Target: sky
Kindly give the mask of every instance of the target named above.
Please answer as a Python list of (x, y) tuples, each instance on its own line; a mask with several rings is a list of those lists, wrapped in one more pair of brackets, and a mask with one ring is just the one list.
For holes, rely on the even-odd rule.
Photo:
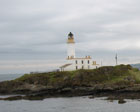
[(57, 68), (64, 63), (67, 56), (67, 47), (66, 42), (68, 33), (73, 32), (76, 43), (76, 56), (81, 57), (89, 55), (100, 64), (102, 60), (103, 65), (115, 65), (115, 54), (118, 53), (118, 63), (123, 64), (140, 63), (140, 10), (139, 3), (140, 5), (140, 0), (0, 0), (0, 74), (15, 73), (27, 73), (33, 71), (44, 71), (53, 70)]

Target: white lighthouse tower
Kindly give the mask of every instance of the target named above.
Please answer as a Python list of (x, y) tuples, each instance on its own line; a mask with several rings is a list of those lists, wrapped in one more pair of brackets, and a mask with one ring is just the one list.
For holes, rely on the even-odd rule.
[(67, 56), (68, 54), (67, 58), (70, 59), (74, 59), (75, 57), (75, 47), (74, 36), (71, 32), (68, 34), (67, 47)]

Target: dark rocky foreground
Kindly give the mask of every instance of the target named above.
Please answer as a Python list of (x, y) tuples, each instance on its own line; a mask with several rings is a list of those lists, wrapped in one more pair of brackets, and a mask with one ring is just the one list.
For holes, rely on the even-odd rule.
[(0, 98), (0, 100), (19, 100), (23, 99), (28, 100), (42, 100), (49, 97), (66, 97), (81, 96), (85, 96), (89, 95), (91, 97), (89, 98), (100, 97), (107, 97), (107, 100), (119, 100), (119, 103), (124, 103), (126, 102), (122, 99), (140, 99), (140, 71), (137, 69), (132, 68), (130, 65), (118, 65), (120, 66), (112, 67), (113, 66), (107, 67), (103, 67), (93, 70), (81, 70), (69, 72), (54, 72), (38, 74), (26, 74), (23, 76), (17, 79), (10, 81), (8, 81), (0, 82), (0, 94), (3, 95), (13, 95), (15, 96), (4, 98)]
[[(109, 101), (115, 100), (132, 99), (140, 99), (140, 91), (139, 91), (140, 89), (140, 85), (139, 85), (138, 84), (136, 88), (133, 87), (126, 87), (118, 88), (114, 89), (109, 87), (105, 88), (100, 88), (101, 86), (101, 84), (99, 88), (97, 87), (82, 87), (72, 88), (50, 89), (46, 89), (38, 91), (32, 92), (27, 92), (29, 93), (22, 95), (24, 94), (20, 95), (22, 94), (16, 94), (16, 95), (4, 98), (0, 98), (0, 100), (10, 100), (8, 101), (17, 100), (22, 100), (20, 99), (29, 100), (42, 100), (46, 98), (55, 97), (66, 97), (83, 96), (91, 96), (88, 98), (103, 97), (107, 97), (106, 101), (107, 100), (111, 100)], [(138, 86), (139, 86), (139, 88), (137, 88)]]

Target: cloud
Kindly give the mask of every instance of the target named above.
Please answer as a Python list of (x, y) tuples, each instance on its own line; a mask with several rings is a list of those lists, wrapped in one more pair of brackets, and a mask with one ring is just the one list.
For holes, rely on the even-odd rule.
[(66, 43), (67, 35), (70, 31), (74, 33), (75, 39), (77, 44), (76, 46), (77, 56), (84, 56), (88, 54), (93, 55), (94, 59), (99, 61), (103, 59), (107, 61), (104, 63), (114, 64), (114, 56), (117, 51), (122, 58), (121, 62), (124, 63), (134, 62), (139, 62), (138, 52), (140, 48), (139, 39), (140, 34), (139, 30), (140, 24), (140, 14), (139, 16), (140, 6), (139, 8), (140, 0), (134, 0), (96, 0), (93, 1), (89, 0), (58, 0), (39, 0), (11, 0), (0, 0), (0, 55), (1, 53), (0, 60), (29, 60), (61, 60), (65, 59), (66, 55)]

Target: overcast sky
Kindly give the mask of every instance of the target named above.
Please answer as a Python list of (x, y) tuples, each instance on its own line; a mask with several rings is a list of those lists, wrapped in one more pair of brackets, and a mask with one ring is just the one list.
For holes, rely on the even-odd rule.
[(76, 56), (80, 56), (91, 55), (93, 59), (99, 63), (103, 62), (103, 65), (113, 65), (115, 62), (115, 54), (118, 53), (119, 63), (139, 63), (140, 61), (140, 0), (0, 0), (0, 73), (23, 73), (31, 71), (44, 71), (54, 69), (63, 64), (63, 60), (65, 60), (67, 54), (66, 53), (67, 48), (66, 43), (68, 33), (71, 31), (74, 35), (76, 43)]

